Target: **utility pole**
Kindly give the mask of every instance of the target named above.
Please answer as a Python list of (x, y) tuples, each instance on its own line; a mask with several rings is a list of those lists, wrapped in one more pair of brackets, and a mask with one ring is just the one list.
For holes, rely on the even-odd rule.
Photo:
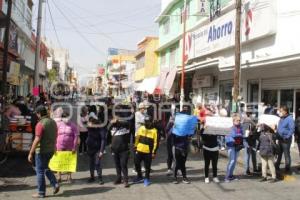
[(234, 78), (233, 97), (233, 103), (232, 110), (233, 112), (237, 112), (238, 111), (237, 106), (240, 89), (240, 74), (241, 54), (241, 11), (241, 0), (236, 0), (236, 18), (235, 37), (235, 61)]
[[(3, 96), (2, 97), (2, 105), (1, 109), (3, 109), (4, 111), (6, 101), (7, 87), (7, 79), (8, 63), (8, 59), (9, 41), (9, 35), (11, 19), (12, 1), (13, 0), (8, 0), (8, 4), (6, 18), (5, 26), (4, 45), (3, 61), (2, 74), (2, 90), (1, 92)], [(1, 125), (3, 131), (5, 125), (4, 120), (4, 113), (2, 113), (1, 120)]]
[(38, 15), (37, 27), (36, 38), (36, 42), (35, 59), (35, 66), (34, 83), (34, 87), (39, 87), (39, 67), (40, 51), (41, 35), (41, 31), (42, 15), (42, 11), (44, 0), (39, 0)]
[(122, 60), (121, 58), (123, 57), (120, 55), (119, 58), (120, 65), (119, 66), (120, 70), (119, 68), (119, 88), (118, 92), (119, 90), (118, 95), (121, 96), (121, 74), (122, 70), (121, 72), (122, 68), (122, 62), (121, 64)]
[(184, 0), (183, 17), (183, 35), (182, 52), (182, 64), (181, 79), (181, 83), (180, 88), (181, 86), (180, 95), (180, 111), (184, 110), (183, 109), (184, 99), (185, 94), (184, 93), (185, 72), (185, 61), (186, 54), (185, 50), (186, 42), (186, 27), (187, 9), (187, 0)]

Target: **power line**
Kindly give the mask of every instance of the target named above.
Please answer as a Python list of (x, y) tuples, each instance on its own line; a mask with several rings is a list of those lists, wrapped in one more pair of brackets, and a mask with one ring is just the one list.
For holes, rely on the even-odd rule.
[(77, 33), (78, 34), (80, 35), (83, 40), (87, 42), (87, 44), (97, 52), (101, 53), (104, 57), (106, 57), (106, 53), (105, 53), (97, 48), (98, 47), (94, 46), (94, 44), (89, 41), (77, 28), (73, 23), (65, 14), (57, 5), (54, 0), (53, 2), (54, 6), (55, 6), (62, 16), (64, 16), (64, 17), (72, 26)]
[(48, 8), (49, 13), (52, 24), (56, 37), (58, 43), (61, 49), (62, 47), (61, 42), (60, 42), (56, 28), (54, 22), (50, 6), (48, 0), (46, 1), (47, 5), (46, 5)]

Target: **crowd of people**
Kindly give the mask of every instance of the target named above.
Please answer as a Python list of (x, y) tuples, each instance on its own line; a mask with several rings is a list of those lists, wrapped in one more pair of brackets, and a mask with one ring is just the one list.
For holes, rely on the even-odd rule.
[[(143, 183), (146, 188), (151, 184), (152, 161), (156, 158), (162, 140), (166, 141), (167, 158), (166, 163), (167, 168), (166, 174), (173, 177), (173, 184), (179, 184), (178, 170), (182, 177), (181, 183), (189, 184), (188, 173), (186, 166), (191, 140), (191, 136), (178, 136), (172, 132), (175, 124), (176, 114), (179, 110), (175, 107), (173, 112), (164, 119), (167, 123), (156, 119), (154, 110), (143, 102), (136, 105), (118, 104), (113, 112), (109, 104), (107, 113), (103, 107), (94, 105), (82, 107), (78, 122), (72, 121), (70, 114), (65, 108), (59, 107), (53, 113), (49, 113), (49, 109), (43, 104), (36, 107), (35, 112), (37, 120), (34, 130), (35, 137), (28, 158), (29, 162), (35, 163), (37, 177), (38, 193), (32, 197), (46, 197), (45, 174), (54, 189), (54, 194), (59, 193), (59, 184), (62, 180), (62, 172), (57, 172), (56, 177), (48, 166), (50, 160), (56, 151), (70, 151), (74, 153), (78, 152), (80, 156), (88, 155), (90, 172), (88, 182), (91, 183), (96, 181), (101, 185), (105, 183), (102, 175), (103, 158), (109, 145), (116, 170), (115, 185), (124, 184), (125, 189), (130, 187), (128, 171), (128, 162), (133, 151), (134, 169), (136, 176), (133, 180), (134, 184)], [(285, 158), (285, 173), (291, 173), (291, 145), (294, 135), (300, 146), (300, 135), (299, 131), (300, 119), (295, 121), (286, 106), (282, 106), (277, 113), (280, 118), (278, 125), (274, 123), (257, 123), (249, 112), (232, 113), (233, 125), (230, 132), (223, 135), (206, 134), (206, 120), (208, 116), (217, 115), (208, 107), (199, 103), (195, 109), (184, 105), (179, 113), (187, 115), (196, 115), (199, 123), (195, 131), (197, 147), (202, 149), (204, 164), (204, 183), (210, 183), (209, 171), (212, 164), (212, 182), (220, 183), (218, 172), (219, 151), (226, 146), (228, 157), (228, 163), (224, 182), (228, 183), (238, 178), (234, 174), (238, 157), (243, 149), (245, 174), (248, 176), (254, 173), (262, 172), (262, 182), (268, 181), (274, 183), (278, 181), (277, 175), (280, 170), (280, 166), (283, 154)], [(25, 110), (23, 106), (17, 106), (22, 103), (22, 99), (15, 105), (18, 109), (10, 111), (10, 113), (19, 114)], [(220, 108), (217, 114), (224, 117), (228, 115), (227, 111)], [(67, 172), (67, 181), (72, 183), (72, 174)], [(257, 153), (261, 159), (261, 167), (258, 166)], [(271, 180), (267, 176), (267, 167), (271, 173)], [(249, 166), (252, 160), (252, 167)], [(108, 120), (105, 119), (108, 114)]]

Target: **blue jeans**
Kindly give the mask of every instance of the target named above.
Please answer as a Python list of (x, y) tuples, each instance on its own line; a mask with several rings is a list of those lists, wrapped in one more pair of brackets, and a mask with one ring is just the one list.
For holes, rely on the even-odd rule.
[(48, 166), (49, 164), (49, 162), (53, 155), (53, 153), (46, 153), (44, 154), (37, 154), (35, 155), (36, 171), (37, 176), (38, 192), (41, 195), (45, 196), (46, 192), (46, 187), (45, 178), (45, 174), (46, 176), (50, 182), (51, 186), (54, 188), (58, 186), (58, 184), (55, 176), (51, 171)]
[(226, 179), (231, 179), (229, 178), (233, 177), (233, 173), (237, 162), (237, 160), (239, 153), (234, 147), (229, 147), (228, 150), (228, 154), (229, 162), (227, 168)]
[(97, 153), (90, 154), (89, 157), (89, 161), (90, 173), (90, 177), (93, 178), (94, 178), (94, 173), (96, 169), (97, 174), (100, 179), (102, 178), (102, 171), (101, 158), (99, 158), (99, 152), (95, 152)]
[(252, 160), (253, 170), (253, 171), (257, 171), (257, 167), (256, 150), (252, 148), (254, 147), (248, 146), (250, 147), (246, 147), (245, 150), (244, 160), (245, 166), (244, 165), (245, 169), (245, 172), (250, 172), (250, 159)]

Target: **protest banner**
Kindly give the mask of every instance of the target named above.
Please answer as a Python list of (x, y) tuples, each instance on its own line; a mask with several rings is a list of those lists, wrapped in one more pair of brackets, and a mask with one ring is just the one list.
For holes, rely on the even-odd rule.
[(206, 120), (206, 125), (205, 123), (206, 128), (205, 129), (204, 134), (219, 135), (225, 135), (229, 134), (233, 125), (233, 121), (231, 117), (207, 117)]
[(280, 119), (278, 116), (268, 114), (264, 114), (260, 116), (259, 115), (258, 124), (265, 124), (271, 127), (272, 129), (274, 125), (275, 126), (277, 127), (279, 123)]
[(197, 117), (192, 115), (183, 114), (179, 113), (178, 112), (175, 116), (175, 120), (174, 125), (172, 132), (174, 134), (178, 136), (189, 136), (194, 135), (195, 131), (198, 121)]
[(77, 164), (77, 155), (76, 153), (72, 153), (72, 151), (57, 151), (50, 160), (49, 167), (52, 171), (59, 172), (76, 172)]

